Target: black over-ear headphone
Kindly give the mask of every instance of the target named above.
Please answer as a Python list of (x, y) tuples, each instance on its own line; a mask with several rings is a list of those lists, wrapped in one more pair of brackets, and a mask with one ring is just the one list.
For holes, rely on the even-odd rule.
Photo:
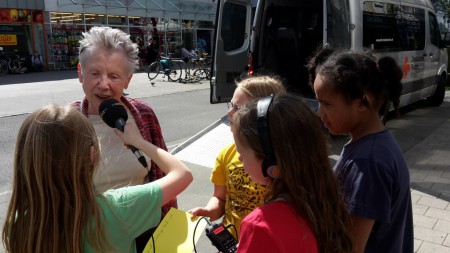
[(270, 139), (269, 132), (268, 114), (268, 110), (273, 100), (274, 96), (272, 93), (272, 95), (260, 99), (257, 104), (257, 122), (258, 132), (261, 142), (263, 148), (264, 156), (262, 163), (262, 172), (265, 177), (269, 176), (275, 178), (278, 176), (278, 170), (276, 167), (276, 158), (273, 151)]

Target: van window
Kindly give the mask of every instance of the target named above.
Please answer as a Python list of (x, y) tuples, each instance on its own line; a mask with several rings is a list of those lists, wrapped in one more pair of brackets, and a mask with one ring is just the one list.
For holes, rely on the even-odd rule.
[(224, 51), (230, 51), (238, 49), (242, 47), (244, 43), (246, 34), (245, 30), (246, 26), (246, 17), (247, 11), (246, 6), (236, 4), (228, 2), (224, 4), (223, 11), (222, 22), (221, 35), (224, 45)]
[(440, 32), (439, 30), (437, 21), (435, 16), (431, 13), (429, 13), (429, 17), (430, 35), (430, 40), (432, 44), (439, 47), (440, 41)]
[(425, 12), (423, 9), (406, 6), (402, 6), (395, 4), (375, 2), (364, 2), (363, 17), (363, 46), (376, 51), (407, 51), (420, 50), (424, 49), (425, 43)]
[(401, 6), (401, 13), (402, 21), (401, 30), (402, 50), (405, 51), (423, 50), (425, 46), (425, 10), (418, 8), (406, 6)]
[(336, 0), (330, 0), (327, 4), (327, 41), (331, 46), (333, 48), (350, 48), (351, 46), (350, 16), (349, 6), (348, 1)]

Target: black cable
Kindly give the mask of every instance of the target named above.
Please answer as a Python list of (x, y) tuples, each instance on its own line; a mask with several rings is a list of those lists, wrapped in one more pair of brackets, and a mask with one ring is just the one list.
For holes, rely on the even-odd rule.
[(193, 234), (193, 242), (194, 252), (197, 253), (195, 241), (195, 233), (199, 223), (202, 219), (206, 219), (205, 220), (208, 224), (209, 225), (211, 226), (212, 224), (207, 217), (203, 217), (203, 215), (197, 222), (194, 229)]
[(239, 240), (239, 238), (238, 234), (237, 229), (234, 224), (230, 224), (224, 228), (228, 229), (229, 227), (233, 227), (234, 230), (236, 234), (236, 241), (239, 242), (238, 238)]
[(153, 247), (153, 253), (156, 253), (156, 247), (154, 239), (154, 235), (153, 237), (154, 233), (154, 231), (151, 236)]

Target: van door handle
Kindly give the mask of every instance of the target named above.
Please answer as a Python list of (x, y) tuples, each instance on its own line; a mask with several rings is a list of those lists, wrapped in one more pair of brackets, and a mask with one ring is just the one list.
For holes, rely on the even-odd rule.
[(423, 57), (427, 57), (428, 55), (427, 54), (423, 54)]

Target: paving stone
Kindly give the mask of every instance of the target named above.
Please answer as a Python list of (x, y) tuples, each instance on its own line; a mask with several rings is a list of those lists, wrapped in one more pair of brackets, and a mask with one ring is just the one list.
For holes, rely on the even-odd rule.
[(412, 189), (411, 193), (415, 195), (423, 196), (433, 198), (435, 197), (425, 192), (419, 190), (413, 189)]
[(450, 248), (442, 245), (427, 242), (423, 242), (419, 249), (418, 249), (417, 253), (448, 253), (450, 252)]
[(413, 204), (413, 214), (420, 215), (425, 215), (425, 214), (429, 208), (429, 206), (422, 205), (418, 204)]
[(449, 203), (446, 201), (437, 198), (433, 198), (424, 196), (422, 197), (421, 197), (417, 203), (420, 204), (424, 205), (428, 205), (431, 207), (439, 208), (440, 209), (446, 209)]
[(437, 244), (442, 244), (445, 239), (446, 239), (447, 233), (430, 229), (415, 225), (414, 228), (414, 237), (417, 239), (422, 240), (425, 242), (429, 242)]
[(450, 221), (450, 211), (448, 210), (444, 210), (432, 207), (431, 207), (429, 208), (428, 208), (425, 214), (425, 216), (431, 217), (439, 219), (444, 219), (442, 220)]
[(416, 202), (420, 199), (421, 195), (417, 194), (416, 195), (413, 189), (411, 192), (411, 200), (413, 204), (418, 203)]
[(422, 240), (414, 239), (414, 252), (417, 252), (420, 247), (421, 246), (423, 242)]
[[(444, 171), (442, 177), (445, 178), (449, 179), (450, 181), (450, 171)], [(448, 163), (446, 164), (450, 164), (450, 163)]]
[(445, 178), (442, 177), (442, 171), (440, 171), (440, 175), (438, 172), (436, 175), (429, 175), (424, 178), (424, 181), (427, 182), (439, 183), (448, 184), (449, 182), (449, 180)]
[(421, 215), (419, 215), (413, 214), (413, 219), (414, 225), (415, 225), (431, 229), (435, 226), (438, 219)]
[(443, 244), (445, 246), (450, 247), (450, 234), (448, 234)]
[(447, 234), (450, 233), (450, 221), (440, 220), (439, 219), (433, 229), (439, 231), (446, 232)]

